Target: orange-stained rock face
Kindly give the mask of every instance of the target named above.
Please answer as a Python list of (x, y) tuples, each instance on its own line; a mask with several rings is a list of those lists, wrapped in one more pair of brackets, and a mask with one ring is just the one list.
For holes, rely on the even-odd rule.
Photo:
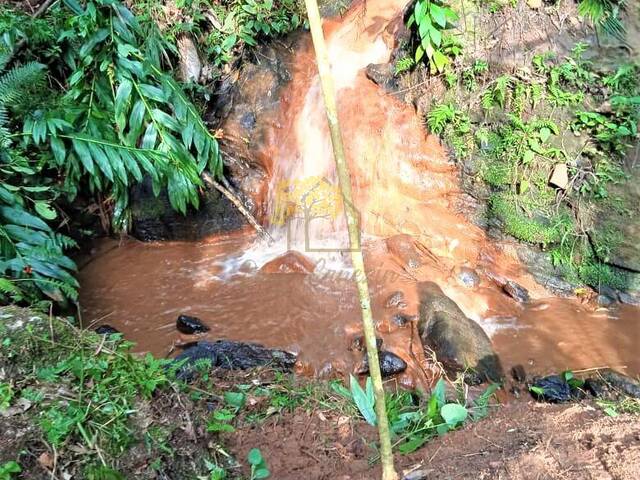
[(315, 264), (311, 259), (296, 251), (288, 251), (287, 253), (270, 261), (263, 265), (260, 271), (264, 273), (303, 273), (308, 274), (313, 272), (315, 268)]

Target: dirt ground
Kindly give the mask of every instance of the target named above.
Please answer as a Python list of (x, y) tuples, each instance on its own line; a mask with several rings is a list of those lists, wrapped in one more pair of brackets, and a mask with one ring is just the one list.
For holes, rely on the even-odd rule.
[[(408, 456), (396, 456), (399, 470), (412, 479), (494, 479), (527, 480), (561, 479), (634, 480), (640, 478), (640, 417), (629, 415), (609, 417), (589, 404), (551, 405), (517, 400), (498, 409), (486, 419), (431, 441), (427, 446)], [(373, 452), (368, 446), (375, 433), (372, 428), (360, 423), (355, 427), (347, 417), (331, 417), (317, 411), (310, 414), (297, 414), (290, 417), (282, 417), (249, 430), (240, 430), (229, 439), (228, 445), (238, 458), (244, 457), (250, 448), (259, 447), (268, 461), (274, 480), (324, 479), (357, 480), (379, 478), (379, 467), (371, 468), (368, 461)]]

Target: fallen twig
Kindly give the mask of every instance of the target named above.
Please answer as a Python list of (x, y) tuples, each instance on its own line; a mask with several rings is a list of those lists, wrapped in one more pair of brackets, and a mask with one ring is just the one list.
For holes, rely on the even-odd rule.
[(225, 196), (230, 201), (234, 204), (234, 205), (247, 220), (254, 229), (260, 234), (266, 237), (271, 241), (273, 241), (273, 239), (269, 233), (260, 225), (238, 197), (232, 192), (214, 179), (212, 176), (207, 173), (203, 173), (203, 180), (209, 185), (213, 187)]

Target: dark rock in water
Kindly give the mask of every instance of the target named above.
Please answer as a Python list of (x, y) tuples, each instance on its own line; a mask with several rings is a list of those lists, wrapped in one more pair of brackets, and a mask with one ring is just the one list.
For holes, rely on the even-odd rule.
[(119, 334), (120, 332), (116, 329), (113, 327), (109, 325), (102, 325), (95, 329), (95, 332), (98, 334), (104, 335)]
[(640, 293), (619, 292), (619, 298), (620, 302), (631, 305), (640, 305)]
[(396, 291), (391, 294), (387, 299), (385, 303), (385, 308), (399, 308), (401, 309), (406, 307), (407, 305), (405, 301), (404, 293), (401, 291)]
[[(353, 351), (361, 351), (361, 352), (366, 350), (366, 345), (365, 341), (364, 336), (361, 335), (356, 337), (352, 340), (348, 350)], [(376, 345), (378, 350), (380, 349), (383, 343), (382, 339), (376, 336)]]
[(210, 330), (210, 328), (203, 324), (199, 318), (186, 315), (180, 315), (176, 322), (176, 327), (181, 333), (188, 334), (204, 333)]
[[(380, 368), (382, 377), (388, 377), (405, 371), (407, 367), (407, 363), (397, 355), (388, 351), (382, 350), (378, 352)], [(357, 374), (365, 374), (369, 373), (368, 355), (365, 355), (362, 364), (357, 370)]]
[(475, 374), (467, 379), (473, 383), (480, 383), (487, 380), (498, 381), (503, 377), (503, 371), (498, 357), (492, 347), (490, 339), (481, 327), (465, 315), (456, 304), (444, 294), (438, 285), (432, 282), (420, 282), (418, 288), (420, 303), (420, 316), (418, 324), (418, 330), (424, 347), (428, 348), (434, 351), (439, 361), (443, 363), (449, 370), (460, 370), (471, 369)]
[(387, 63), (383, 64), (369, 64), (366, 68), (365, 73), (368, 79), (388, 91), (393, 91), (398, 89), (397, 79), (396, 79), (394, 67), (392, 63)]
[(243, 370), (267, 365), (275, 369), (286, 371), (292, 370), (298, 358), (295, 354), (280, 350), (267, 348), (259, 344), (222, 340), (213, 342), (201, 341), (187, 349), (175, 358), (176, 362), (186, 360), (185, 364), (180, 369), (177, 376), (182, 379), (189, 379), (193, 374), (193, 363), (201, 359), (210, 359), (212, 367), (236, 370)]
[(409, 315), (401, 313), (397, 313), (392, 316), (391, 321), (394, 324), (398, 326), (403, 327), (405, 326), (412, 321), (417, 321), (418, 317), (414, 315)]
[(525, 382), (526, 378), (526, 372), (523, 366), (521, 365), (517, 365), (512, 367), (511, 372), (512, 378), (516, 381), (521, 383)]
[(314, 272), (316, 266), (314, 262), (304, 255), (296, 251), (290, 250), (284, 254), (270, 261), (263, 265), (260, 271), (266, 273), (304, 273), (309, 274)]
[(507, 281), (502, 288), (507, 294), (517, 301), (521, 303), (525, 303), (529, 301), (530, 297), (528, 291), (523, 287), (516, 283), (512, 281)]
[(610, 400), (618, 400), (622, 397), (627, 396), (640, 399), (640, 384), (633, 379), (627, 376), (612, 370), (599, 371), (597, 376), (590, 378), (585, 381), (585, 389), (595, 397)]
[(538, 400), (553, 403), (558, 403), (567, 402), (573, 400), (575, 396), (571, 387), (563, 377), (559, 375), (551, 375), (537, 380), (533, 383), (531, 391), (532, 395)]
[(414, 239), (409, 235), (401, 234), (388, 238), (386, 241), (388, 251), (394, 255), (399, 260), (403, 267), (414, 269), (420, 267), (422, 264), (421, 255), (417, 248)]
[(133, 186), (130, 193), (131, 199), (132, 232), (135, 237), (144, 241), (169, 240), (197, 240), (212, 234), (238, 229), (244, 226), (246, 222), (243, 216), (233, 204), (217, 190), (206, 187), (198, 210), (188, 208), (185, 216), (171, 208), (166, 190), (162, 190), (158, 196), (153, 193), (151, 179), (147, 177), (144, 181)]

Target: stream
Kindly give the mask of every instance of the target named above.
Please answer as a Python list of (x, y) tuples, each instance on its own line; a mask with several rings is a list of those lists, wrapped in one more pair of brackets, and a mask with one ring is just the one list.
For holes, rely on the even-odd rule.
[[(363, 74), (367, 65), (389, 62), (395, 29), (400, 27), (406, 0), (367, 0), (365, 10), (356, 4), (343, 18), (325, 20), (325, 29), (338, 95), (338, 105), (356, 205), (361, 215), (362, 242), (377, 329), (386, 349), (402, 357), (410, 367), (395, 380), (403, 387), (413, 388), (431, 368), (412, 326), (400, 325), (396, 315), (417, 316), (419, 308), (417, 282), (435, 281), (468, 317), (480, 324), (491, 339), (505, 369), (521, 363), (531, 374), (609, 366), (633, 375), (640, 373), (640, 309), (625, 305), (598, 308), (577, 298), (558, 298), (537, 283), (517, 257), (518, 244), (488, 239), (483, 230), (466, 218), (458, 171), (435, 136), (429, 135), (412, 107), (388, 95)], [(268, 177), (264, 223), (274, 240), (257, 239), (252, 231), (243, 230), (194, 242), (150, 242), (103, 240), (80, 272), (83, 324), (95, 326), (109, 323), (136, 344), (137, 351), (169, 356), (176, 345), (194, 339), (176, 331), (175, 320), (181, 314), (197, 316), (212, 329), (201, 338), (250, 341), (299, 353), (298, 372), (318, 376), (347, 375), (361, 364), (362, 354), (350, 346), (361, 331), (359, 305), (349, 265), (343, 211), (336, 181), (330, 140), (311, 42), (305, 39), (290, 68), (292, 78), (279, 99), (278, 109), (255, 156), (264, 160)], [(302, 253), (316, 264), (312, 274), (285, 268), (261, 268), (292, 249)], [(527, 289), (531, 301), (522, 303), (505, 294), (502, 286), (509, 280)], [(389, 307), (389, 296), (403, 291), (404, 305)]]

